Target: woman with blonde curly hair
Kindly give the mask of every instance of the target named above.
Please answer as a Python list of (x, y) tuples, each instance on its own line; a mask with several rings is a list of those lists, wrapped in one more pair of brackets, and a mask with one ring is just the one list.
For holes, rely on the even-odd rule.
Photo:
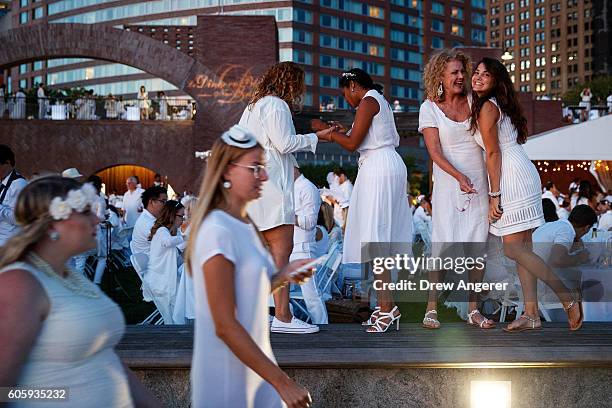
[[(418, 131), (423, 134), (429, 154), (433, 162), (433, 174), (434, 182), (432, 198), (432, 256), (436, 257), (450, 255), (451, 244), (462, 251), (454, 256), (482, 256), (482, 253), (465, 253), (484, 248), (478, 244), (465, 245), (465, 243), (485, 243), (488, 235), (488, 187), (487, 174), (482, 152), (470, 131), (471, 97), (469, 90), (471, 63), (468, 57), (460, 51), (444, 49), (433, 55), (425, 67), (424, 80), (426, 99), (420, 107)], [(469, 324), (485, 328), (494, 328), (493, 322), (482, 316), (478, 310), (476, 293), (471, 292), (469, 296), (467, 319)], [(437, 319), (437, 293), (433, 289), (429, 294), (427, 309), (423, 322), (425, 328), (436, 329), (440, 327), (440, 323)], [(470, 270), (470, 281), (481, 281), (484, 273), (483, 269)], [(441, 271), (430, 271), (428, 279), (432, 282), (439, 282)], [(458, 309), (463, 309), (463, 301)]]
[[(322, 130), (318, 132), (304, 135), (297, 135), (292, 119), (292, 112), (300, 108), (302, 96), (305, 92), (304, 71), (294, 62), (282, 62), (274, 65), (263, 75), (251, 100), (238, 123), (253, 133), (264, 150), (269, 181), (263, 185), (261, 198), (250, 203), (248, 209), (249, 215), (262, 233), (278, 268), (287, 265), (293, 246), (293, 232), (296, 221), (293, 198), (293, 171), (295, 159), (291, 153), (302, 151), (315, 152), (318, 136), (323, 136), (329, 133), (331, 129)], [(312, 333), (318, 331), (318, 327), (301, 321), (293, 316), (289, 308), (289, 293), (286, 287), (274, 293), (275, 313), (271, 328), (272, 332), (297, 333)]]
[(15, 218), (22, 231), (10, 239), (0, 251), (0, 316), (0, 386), (7, 387), (38, 388), (63, 387), (68, 389), (69, 394), (60, 392), (54, 394), (55, 398), (65, 398), (60, 405), (64, 407), (102, 406), (107, 407), (154, 407), (160, 405), (120, 360), (114, 349), (124, 334), (125, 324), (121, 310), (97, 286), (75, 271), (65, 266), (71, 256), (96, 248), (96, 227), (99, 221), (92, 208), (98, 199), (94, 186), (81, 184), (75, 180), (56, 176), (35, 179), (20, 192), (15, 209)]

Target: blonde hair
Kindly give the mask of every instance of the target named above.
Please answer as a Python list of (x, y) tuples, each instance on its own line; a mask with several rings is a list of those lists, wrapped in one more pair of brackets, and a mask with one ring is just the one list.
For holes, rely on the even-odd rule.
[(257, 148), (262, 149), (259, 144), (249, 149), (244, 149), (228, 145), (218, 138), (213, 145), (210, 157), (208, 159), (205, 174), (199, 191), (197, 204), (190, 225), (191, 231), (187, 247), (184, 258), (188, 274), (192, 274), (190, 262), (195, 246), (199, 228), (209, 213), (215, 209), (226, 207), (228, 200), (228, 194), (227, 189), (223, 188), (223, 174), (230, 163), (236, 161), (245, 154)]
[(442, 49), (431, 56), (424, 69), (423, 79), (425, 95), (426, 99), (437, 102), (444, 101), (445, 92), (439, 97), (437, 92), (441, 82), (444, 71), (449, 62), (455, 60), (460, 61), (466, 71), (466, 78), (464, 82), (464, 93), (468, 93), (471, 80), (472, 65), (469, 56), (456, 49)]
[(16, 223), (21, 227), (20, 233), (9, 239), (0, 250), (0, 268), (21, 260), (32, 248), (36, 244), (44, 238), (49, 230), (54, 220), (49, 213), (49, 206), (54, 197), (65, 199), (69, 191), (78, 189), (83, 185), (74, 179), (54, 175), (37, 178), (24, 187), (18, 197), (14, 211)]
[(252, 108), (256, 102), (266, 96), (273, 95), (285, 101), (289, 106), (291, 110), (298, 111), (301, 109), (302, 97), (306, 89), (304, 80), (305, 76), (304, 70), (297, 64), (293, 62), (281, 62), (270, 67), (260, 80), (253, 96), (249, 104), (249, 108)]

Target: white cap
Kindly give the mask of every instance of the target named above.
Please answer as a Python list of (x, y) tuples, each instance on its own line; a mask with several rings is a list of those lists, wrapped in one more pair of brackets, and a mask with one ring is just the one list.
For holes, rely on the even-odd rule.
[(255, 136), (251, 133), (249, 129), (239, 125), (233, 125), (229, 130), (222, 134), (221, 139), (228, 145), (244, 149), (253, 148), (257, 143)]
[(84, 176), (75, 168), (68, 168), (61, 173), (62, 177), (76, 179)]

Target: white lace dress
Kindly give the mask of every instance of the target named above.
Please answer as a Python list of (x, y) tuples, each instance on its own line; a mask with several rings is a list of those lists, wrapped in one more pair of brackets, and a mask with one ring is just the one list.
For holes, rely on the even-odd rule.
[(48, 296), (50, 303), (50, 311), (43, 323), (35, 343), (29, 354), (18, 381), (19, 387), (42, 388), (67, 387), (69, 399), (63, 403), (52, 400), (46, 402), (32, 401), (23, 401), (15, 406), (36, 408), (49, 407), (133, 407), (126, 371), (114, 349), (126, 330), (122, 311), (92, 283), (81, 276), (83, 284), (99, 294), (98, 298), (87, 297), (76, 293), (64, 286), (60, 278), (52, 278), (28, 263), (18, 262), (6, 266), (0, 272), (17, 269), (27, 270), (36, 278)]
[[(501, 196), (501, 205), (503, 209), (503, 216), (489, 227), (490, 232), (497, 236), (503, 236), (523, 231), (534, 229), (545, 223), (542, 205), (541, 181), (538, 171), (528, 157), (521, 145), (517, 143), (517, 131), (509, 117), (501, 112), (494, 97), (489, 100), (499, 109), (500, 117), (497, 124), (499, 144), (502, 158), (502, 165), (500, 186)], [(474, 136), (477, 143), (484, 149), (484, 144), (481, 133), (477, 131)]]

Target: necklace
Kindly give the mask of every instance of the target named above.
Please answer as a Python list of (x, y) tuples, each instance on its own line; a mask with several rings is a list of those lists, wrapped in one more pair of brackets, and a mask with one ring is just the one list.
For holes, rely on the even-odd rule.
[(65, 278), (61, 277), (51, 266), (51, 265), (34, 252), (29, 252), (26, 256), (26, 261), (49, 277), (61, 283), (62, 285), (75, 294), (84, 296), (90, 298), (99, 298), (100, 295), (83, 276), (75, 272), (70, 268), (65, 268), (67, 275)]

